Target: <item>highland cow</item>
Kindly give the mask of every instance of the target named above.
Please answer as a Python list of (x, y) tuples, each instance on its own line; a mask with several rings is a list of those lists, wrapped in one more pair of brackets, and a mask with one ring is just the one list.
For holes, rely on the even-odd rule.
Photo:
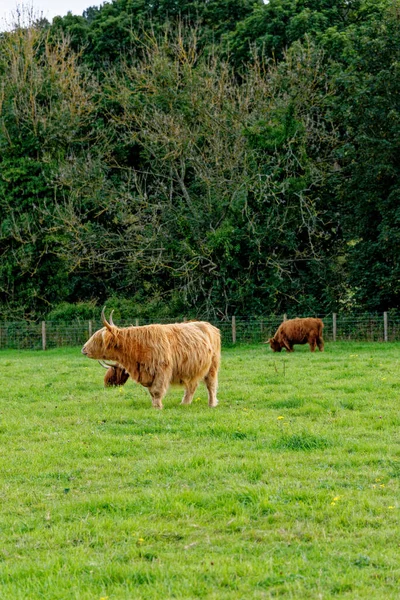
[(181, 404), (190, 404), (200, 380), (204, 380), (208, 391), (208, 406), (215, 407), (218, 402), (216, 397), (221, 350), (220, 331), (209, 323), (199, 321), (162, 325), (157, 324), (123, 328), (117, 327), (112, 320), (112, 312), (108, 323), (103, 309), (101, 317), (104, 327), (95, 333), (82, 348), (82, 353), (90, 358), (117, 362), (135, 381), (148, 388), (152, 401), (153, 407), (161, 409), (164, 396), (171, 384), (181, 384), (186, 389)]
[(98, 361), (102, 366), (107, 369), (107, 371), (104, 377), (104, 387), (120, 386), (124, 385), (129, 378), (129, 374), (121, 365), (117, 364), (110, 364), (103, 361)]
[(294, 352), (293, 346), (296, 344), (309, 344), (312, 353), (318, 345), (319, 350), (323, 352), (324, 346), (322, 332), (324, 325), (321, 319), (317, 318), (296, 318), (290, 320), (284, 321), (277, 330), (274, 336), (267, 341), (274, 352), (280, 352), (284, 347), (289, 352)]

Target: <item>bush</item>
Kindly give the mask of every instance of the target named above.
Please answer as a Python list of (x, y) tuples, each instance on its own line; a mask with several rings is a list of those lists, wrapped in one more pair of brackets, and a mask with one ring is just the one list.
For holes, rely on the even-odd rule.
[(76, 320), (87, 320), (99, 318), (99, 309), (95, 301), (90, 301), (86, 302), (81, 302), (75, 303), (63, 302), (54, 307), (46, 316), (46, 321), (59, 322), (68, 322)]
[[(182, 317), (193, 318), (198, 315), (190, 315), (185, 312), (183, 304), (177, 296), (174, 297), (169, 301), (158, 296), (144, 298), (144, 294), (138, 294), (131, 299), (112, 297), (106, 301), (106, 316), (108, 317), (110, 311), (114, 309), (113, 319), (116, 324), (119, 321), (131, 321), (137, 318), (143, 320), (149, 320), (184, 319)], [(99, 313), (96, 317), (99, 318)]]

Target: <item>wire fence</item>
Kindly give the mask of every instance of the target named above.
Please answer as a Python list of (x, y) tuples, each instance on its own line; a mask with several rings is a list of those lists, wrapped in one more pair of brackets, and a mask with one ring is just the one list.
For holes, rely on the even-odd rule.
[[(16, 322), (0, 322), (0, 349), (18, 349), (43, 350), (68, 346), (75, 347), (82, 346), (93, 333), (102, 327), (101, 321), (86, 321), (79, 320), (72, 322), (46, 322), (34, 323), (22, 321)], [(390, 311), (385, 313), (367, 314), (345, 314), (335, 313), (321, 317), (324, 322), (324, 341), (364, 341), (389, 342), (400, 341), (400, 311)], [(286, 319), (286, 315), (275, 315), (275, 316), (251, 318), (233, 316), (230, 320), (210, 321), (221, 330), (223, 346), (237, 343), (246, 344), (253, 344), (265, 342), (272, 336), (282, 321)], [(134, 319), (128, 322), (119, 323), (120, 326), (145, 325), (152, 323), (164, 323), (173, 321)]]

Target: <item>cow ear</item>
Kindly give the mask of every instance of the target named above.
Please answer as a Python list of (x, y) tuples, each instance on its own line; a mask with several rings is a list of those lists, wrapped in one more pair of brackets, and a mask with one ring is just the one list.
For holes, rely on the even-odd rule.
[(119, 337), (114, 330), (110, 332), (111, 336), (111, 344), (114, 349), (117, 349), (119, 346)]
[[(119, 344), (119, 339), (118, 332), (114, 327), (114, 331), (113, 329), (109, 330), (107, 329), (103, 331), (103, 342), (106, 348), (118, 348)], [(114, 365), (109, 365), (112, 366)]]

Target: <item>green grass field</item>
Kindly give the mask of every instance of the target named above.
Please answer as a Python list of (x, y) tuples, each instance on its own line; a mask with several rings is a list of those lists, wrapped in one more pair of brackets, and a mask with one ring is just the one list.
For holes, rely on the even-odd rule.
[(120, 389), (103, 389), (104, 370), (95, 362), (82, 357), (79, 348), (34, 352), (0, 351), (1, 442), (0, 599), (185, 599), (332, 598), (398, 598), (400, 581), (399, 490), (400, 466), (400, 387), (399, 366), (400, 344), (327, 343), (325, 353), (310, 354), (307, 347), (296, 347), (295, 354), (273, 354), (266, 345), (225, 348), (220, 376), (218, 409), (208, 409), (206, 389), (201, 385), (191, 406), (179, 405), (184, 390), (174, 387), (167, 395), (163, 412), (152, 409), (147, 391), (130, 381)]

